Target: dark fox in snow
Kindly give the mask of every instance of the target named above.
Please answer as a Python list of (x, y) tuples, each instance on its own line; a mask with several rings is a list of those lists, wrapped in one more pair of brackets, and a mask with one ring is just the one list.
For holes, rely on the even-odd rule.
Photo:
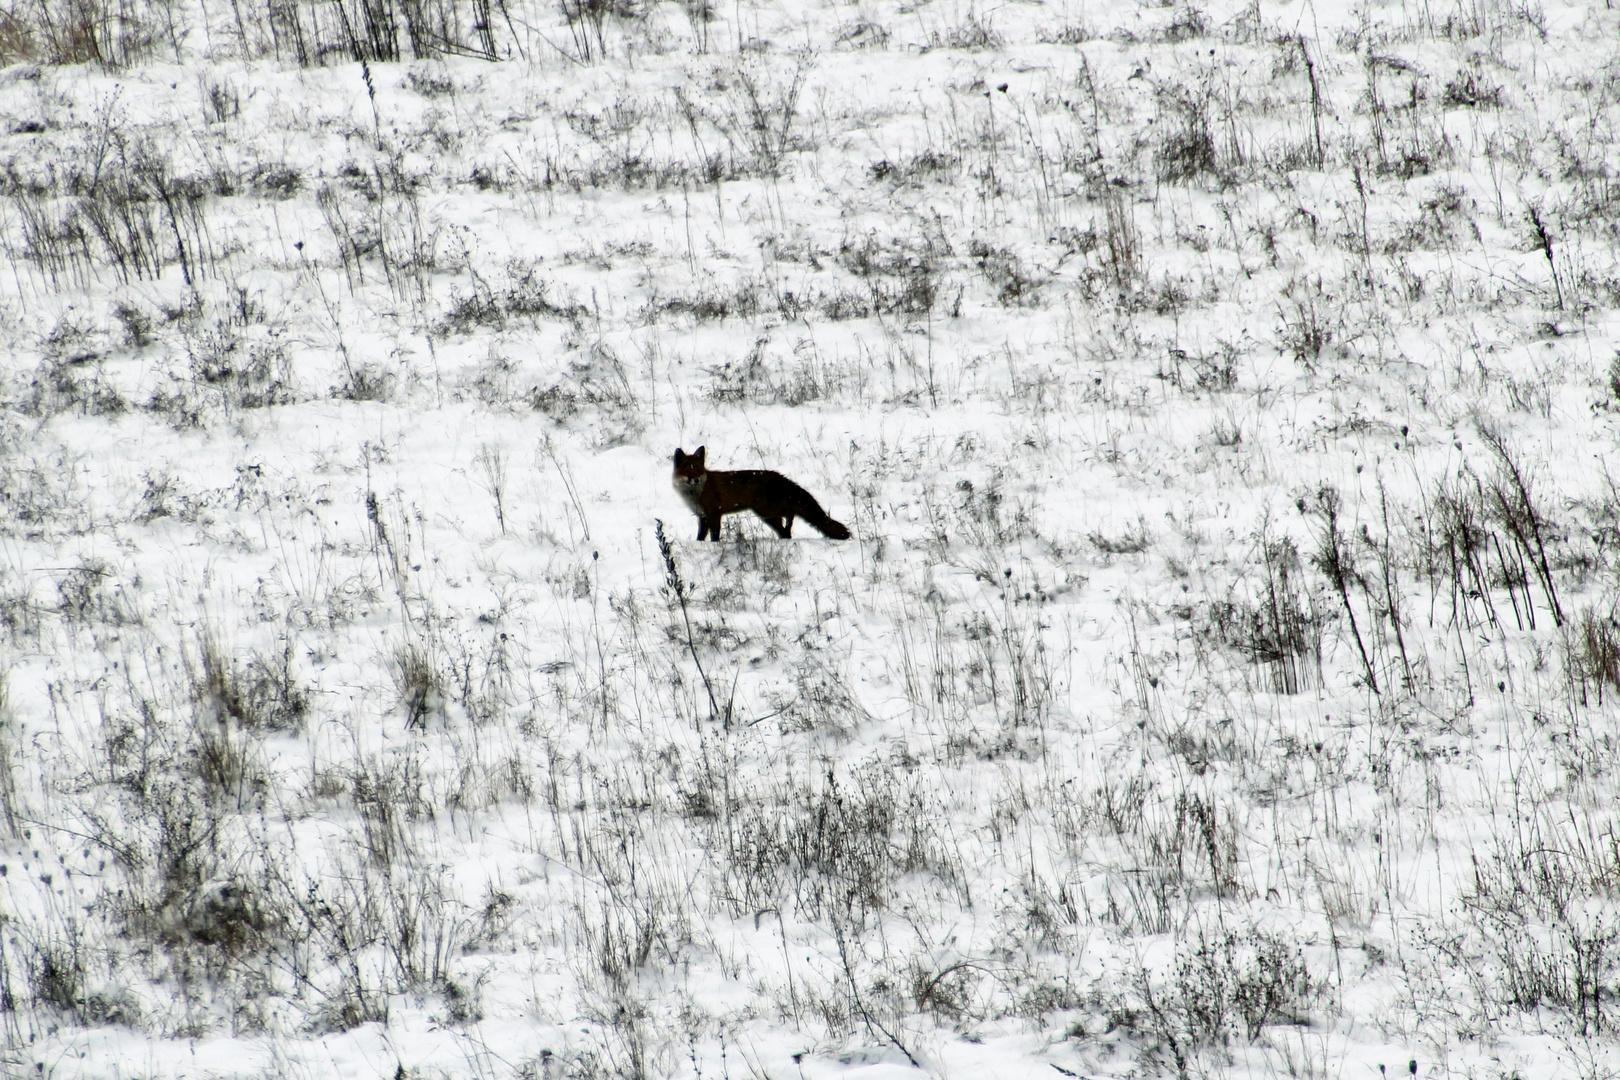
[(827, 537), (836, 540), (848, 539), (851, 534), (846, 526), (828, 516), (815, 499), (805, 489), (777, 472), (766, 470), (712, 471), (705, 466), (705, 447), (701, 446), (690, 455), (677, 448), (674, 455), (673, 486), (701, 521), (697, 540), (720, 540), (722, 518), (726, 514), (750, 509), (783, 538), (790, 538), (795, 517), (802, 518)]

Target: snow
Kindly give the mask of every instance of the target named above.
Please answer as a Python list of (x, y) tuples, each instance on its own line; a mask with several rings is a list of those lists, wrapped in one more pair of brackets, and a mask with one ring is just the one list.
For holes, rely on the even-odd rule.
[[(1620, 982), (1614, 748), (1620, 740), (1614, 420), (1620, 386), (1620, 15), (1595, 5), (908, 3), (721, 5), (704, 24), (673, 3), (609, 17), (587, 53), (555, 5), (499, 6), (495, 62), (466, 55), (300, 67), (261, 14), (136, 3), (180, 28), (118, 67), (0, 52), (0, 312), (0, 1062), (19, 1075), (820, 1078), (1135, 1076), (1602, 1076), (1620, 1067), (1610, 1000)], [(806, 487), (855, 539), (777, 538), (744, 513), (711, 545), (669, 484), (673, 450), (702, 445), (712, 468), (773, 468)]]

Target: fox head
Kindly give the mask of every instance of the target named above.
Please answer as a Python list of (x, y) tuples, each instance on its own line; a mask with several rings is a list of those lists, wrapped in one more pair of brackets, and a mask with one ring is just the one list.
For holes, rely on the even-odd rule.
[(691, 455), (685, 454), (679, 447), (674, 453), (674, 474), (676, 478), (699, 478), (706, 472), (705, 458), (706, 446), (700, 446)]

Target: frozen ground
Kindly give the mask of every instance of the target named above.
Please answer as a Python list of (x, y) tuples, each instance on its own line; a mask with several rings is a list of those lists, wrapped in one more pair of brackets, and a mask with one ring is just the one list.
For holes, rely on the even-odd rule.
[[(1612, 475), (1620, 374), (1620, 13), (1605, 5), (1479, 0), (1359, 4), (566, 4), (293, 0), (274, 6), (15, 2), (0, 18), (0, 342), (0, 1061), (11, 1076), (954, 1078), (1192, 1076), (1590, 1078), (1620, 1073), (1620, 789), (1620, 492)], [(710, 545), (669, 485), (671, 453), (703, 444), (714, 467), (778, 469), (811, 490), (856, 538), (780, 540), (742, 514)]]

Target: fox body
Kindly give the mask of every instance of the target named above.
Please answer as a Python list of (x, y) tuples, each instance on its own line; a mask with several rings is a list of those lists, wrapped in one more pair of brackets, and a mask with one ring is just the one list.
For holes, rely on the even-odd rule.
[(767, 470), (711, 471), (705, 465), (705, 447), (701, 446), (690, 456), (678, 448), (674, 455), (673, 487), (701, 521), (697, 540), (719, 541), (723, 515), (750, 509), (783, 538), (790, 537), (795, 518), (802, 518), (828, 538), (841, 540), (850, 538), (850, 531), (845, 525), (829, 517), (806, 490), (781, 474)]

